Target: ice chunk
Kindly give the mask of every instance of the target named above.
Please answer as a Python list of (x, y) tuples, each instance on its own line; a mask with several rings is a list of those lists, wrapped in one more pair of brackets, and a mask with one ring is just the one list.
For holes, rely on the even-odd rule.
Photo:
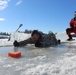
[(68, 37), (65, 31), (64, 32), (58, 33), (56, 36), (56, 38), (61, 40), (62, 41), (66, 40)]
[(12, 32), (10, 36), (10, 41), (14, 42), (14, 40), (21, 41), (28, 39), (30, 36), (31, 38), (31, 34), (24, 33), (16, 32)]
[(27, 39), (32, 36), (31, 35), (31, 34), (24, 33), (16, 32), (12, 32), (10, 36), (10, 42), (9, 40), (8, 42), (9, 36), (8, 39), (0, 39), (0, 46), (8, 46), (13, 45), (13, 43), (15, 40), (20, 41), (22, 41)]

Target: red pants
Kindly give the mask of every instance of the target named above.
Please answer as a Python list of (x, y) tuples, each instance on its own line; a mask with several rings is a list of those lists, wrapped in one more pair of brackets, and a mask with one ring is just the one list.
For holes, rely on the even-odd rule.
[(76, 28), (68, 28), (67, 27), (66, 32), (69, 37), (71, 34), (71, 33), (75, 33), (76, 35)]

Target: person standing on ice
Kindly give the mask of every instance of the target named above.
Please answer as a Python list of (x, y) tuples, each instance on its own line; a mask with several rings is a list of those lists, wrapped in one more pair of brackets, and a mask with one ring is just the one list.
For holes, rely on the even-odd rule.
[(71, 41), (72, 40), (72, 36), (71, 33), (75, 33), (76, 35), (76, 10), (74, 13), (74, 17), (70, 22), (70, 28), (68, 28), (67, 27), (66, 32), (69, 38), (68, 37), (67, 41)]
[[(26, 40), (19, 42), (16, 41), (12, 44), (16, 47), (26, 46), (24, 45), (28, 44), (35, 44), (35, 47), (46, 47), (56, 45), (58, 44), (58, 42), (55, 36), (56, 35), (52, 33), (48, 34), (45, 34), (41, 32), (37, 31), (39, 30), (34, 30), (31, 35), (31, 37)], [(60, 42), (59, 41), (59, 43), (60, 43)]]

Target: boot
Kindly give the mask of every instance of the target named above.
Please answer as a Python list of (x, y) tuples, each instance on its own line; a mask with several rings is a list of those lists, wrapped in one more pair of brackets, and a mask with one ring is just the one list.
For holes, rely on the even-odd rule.
[(70, 35), (69, 35), (69, 39), (67, 39), (67, 41), (71, 41), (72, 40), (72, 36)]

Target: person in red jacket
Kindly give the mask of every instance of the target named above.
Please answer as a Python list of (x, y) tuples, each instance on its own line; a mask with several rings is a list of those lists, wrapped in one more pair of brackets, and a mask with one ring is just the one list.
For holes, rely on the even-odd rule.
[(70, 24), (70, 28), (68, 28), (67, 27), (66, 32), (69, 38), (67, 39), (68, 41), (72, 40), (72, 36), (71, 33), (75, 33), (76, 35), (76, 10), (74, 13), (74, 17), (75, 18), (71, 19)]

